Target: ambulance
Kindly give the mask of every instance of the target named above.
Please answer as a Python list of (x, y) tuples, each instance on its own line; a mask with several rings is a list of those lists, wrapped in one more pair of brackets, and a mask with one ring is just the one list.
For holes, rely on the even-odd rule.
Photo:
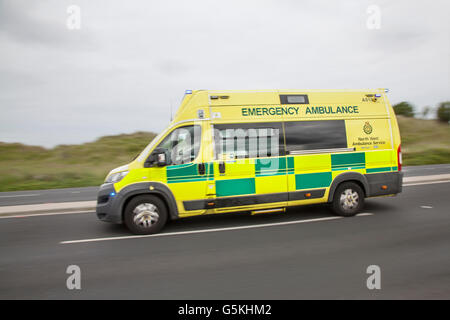
[(99, 220), (116, 223), (124, 223), (133, 234), (152, 234), (160, 231), (168, 220), (201, 215), (245, 211), (253, 214), (285, 211), (287, 207), (324, 203), (328, 203), (336, 214), (347, 217), (353, 216), (362, 210), (365, 198), (396, 195), (402, 191), (402, 163), (400, 135), (396, 117), (386, 95), (386, 89), (368, 90), (301, 90), (231, 91), (186, 90), (180, 107), (170, 125), (154, 139), (131, 163), (112, 170), (108, 175), (98, 194), (96, 213)]

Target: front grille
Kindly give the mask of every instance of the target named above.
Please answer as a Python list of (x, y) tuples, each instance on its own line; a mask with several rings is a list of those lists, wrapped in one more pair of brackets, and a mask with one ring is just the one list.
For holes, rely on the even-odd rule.
[(98, 204), (100, 204), (108, 202), (109, 198), (109, 195), (102, 195), (104, 196), (99, 196), (97, 200)]

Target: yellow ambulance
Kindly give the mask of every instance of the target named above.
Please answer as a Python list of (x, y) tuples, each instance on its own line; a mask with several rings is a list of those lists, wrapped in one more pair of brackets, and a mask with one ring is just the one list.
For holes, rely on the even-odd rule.
[(242, 211), (257, 213), (284, 211), (287, 207), (320, 203), (329, 203), (337, 215), (352, 216), (361, 211), (366, 197), (394, 195), (401, 192), (402, 184), (400, 136), (396, 117), (383, 89), (369, 90), (282, 90), (260, 91), (229, 91), (187, 90), (178, 111), (170, 125), (151, 142), (133, 162), (111, 171), (99, 191), (96, 211), (99, 220), (125, 224), (134, 234), (151, 234), (160, 231), (167, 220), (200, 215)]

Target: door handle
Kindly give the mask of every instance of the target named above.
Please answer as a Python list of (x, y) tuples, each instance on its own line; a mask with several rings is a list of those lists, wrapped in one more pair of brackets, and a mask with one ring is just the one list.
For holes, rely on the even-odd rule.
[(225, 162), (219, 162), (219, 171), (221, 174), (225, 173)]
[(203, 163), (199, 163), (198, 166), (198, 171), (199, 175), (204, 175), (206, 171), (205, 166), (205, 164)]

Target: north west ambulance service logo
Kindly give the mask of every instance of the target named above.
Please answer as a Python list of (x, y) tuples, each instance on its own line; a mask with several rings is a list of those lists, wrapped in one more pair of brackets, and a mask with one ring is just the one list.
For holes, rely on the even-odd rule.
[(373, 130), (373, 129), (369, 122), (365, 122), (365, 124), (363, 128), (363, 131), (367, 134), (371, 134)]

